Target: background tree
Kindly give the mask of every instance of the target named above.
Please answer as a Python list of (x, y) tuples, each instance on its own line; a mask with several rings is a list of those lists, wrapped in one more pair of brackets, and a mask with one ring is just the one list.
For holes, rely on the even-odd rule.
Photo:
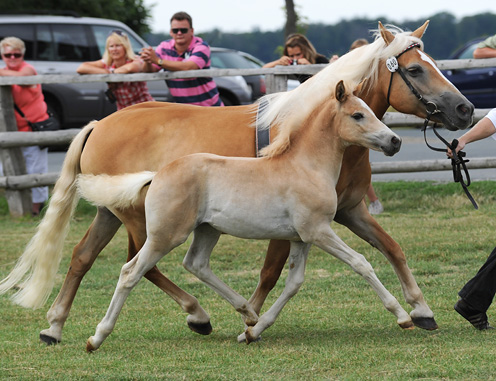
[(142, 35), (150, 31), (149, 22), (151, 15), (151, 8), (145, 6), (143, 0), (81, 0), (77, 1), (71, 0), (2, 0), (1, 13), (14, 13), (18, 14), (26, 12), (34, 12), (40, 14), (62, 14), (65, 12), (75, 12), (80, 16), (95, 17), (113, 19), (123, 22), (139, 34)]
[(285, 0), (286, 7), (286, 14), (285, 35), (285, 39), (291, 34), (296, 33), (297, 31), (298, 16), (295, 10), (294, 1), (292, 0)]

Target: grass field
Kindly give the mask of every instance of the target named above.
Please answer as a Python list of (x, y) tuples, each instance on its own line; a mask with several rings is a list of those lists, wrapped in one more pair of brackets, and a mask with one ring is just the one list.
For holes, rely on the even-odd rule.
[[(240, 317), (231, 306), (181, 267), (181, 262), (188, 245), (183, 245), (159, 262), (159, 268), (183, 289), (196, 296), (211, 316), (214, 332), (208, 336), (197, 335), (187, 328), (186, 316), (172, 300), (146, 280), (141, 281), (126, 302), (115, 329), (99, 350), (91, 354), (85, 353), (85, 343), (105, 314), (126, 256), (127, 238), (123, 228), (99, 257), (83, 281), (66, 324), (62, 344), (47, 347), (39, 342), (38, 332), (48, 327), (45, 315), (63, 281), (73, 247), (83, 236), (93, 217), (93, 208), (81, 202), (73, 221), (54, 289), (47, 305), (38, 310), (27, 310), (11, 304), (7, 294), (0, 296), (0, 379), (38, 380), (42, 379), (75, 380), (83, 379), (114, 380), (137, 379), (208, 380), (393, 379), (495, 379), (496, 331), (478, 332), (452, 310), (459, 289), (480, 267), (496, 244), (496, 182), (476, 182), (470, 188), (481, 209), (474, 210), (458, 184), (446, 184), (394, 182), (373, 184), (386, 210), (376, 219), (403, 248), (415, 277), (435, 315), (439, 327), (438, 331), (402, 330), (395, 324), (395, 317), (384, 309), (379, 299), (365, 281), (344, 264), (316, 248), (311, 248), (305, 282), (300, 291), (288, 304), (274, 325), (265, 332), (261, 341), (248, 345), (237, 343), (236, 338), (243, 328)], [(241, 240), (223, 235), (211, 259), (213, 271), (248, 299), (256, 285), (265, 254), (266, 242)], [(15, 220), (9, 218), (5, 200), (0, 198), (0, 279), (5, 278), (40, 220), (30, 218)], [(346, 242), (370, 261), (382, 282), (397, 298), (407, 311), (412, 310), (403, 300), (398, 280), (388, 262), (381, 254), (341, 226), (335, 225), (335, 229)], [(285, 273), (266, 304), (273, 303), (283, 288)], [(496, 311), (493, 306), (487, 314), (496, 325)]]

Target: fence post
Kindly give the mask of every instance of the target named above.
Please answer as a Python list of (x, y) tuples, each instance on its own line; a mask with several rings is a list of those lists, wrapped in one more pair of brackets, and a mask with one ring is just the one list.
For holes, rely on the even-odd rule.
[[(0, 132), (17, 131), (17, 127), (15, 117), (11, 90), (11, 86), (0, 86)], [(26, 175), (26, 170), (25, 163), (21, 148), (17, 148), (0, 149), (0, 155), (4, 176)], [(32, 208), (31, 190), (11, 190), (7, 188), (5, 194), (8, 204), (11, 216), (18, 217), (31, 214)]]
[(287, 80), (288, 76), (287, 75), (275, 74), (268, 74), (265, 76), (266, 90), (267, 94), (268, 94), (287, 91)]

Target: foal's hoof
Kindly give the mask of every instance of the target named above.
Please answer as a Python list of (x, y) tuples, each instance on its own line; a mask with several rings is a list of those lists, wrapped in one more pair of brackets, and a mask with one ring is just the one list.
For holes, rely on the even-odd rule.
[(48, 346), (51, 345), (59, 344), (60, 342), (60, 340), (58, 340), (50, 336), (43, 334), (40, 333), (40, 341)]
[(415, 325), (416, 326), (423, 329), (428, 330), (434, 330), (438, 329), (438, 326), (434, 318), (427, 318), (423, 317), (415, 318), (412, 317), (412, 320)]
[(411, 320), (403, 323), (400, 323), (399, 326), (403, 329), (411, 330), (415, 328), (415, 326), (414, 324)]
[(210, 322), (206, 323), (198, 323), (188, 322), (188, 327), (193, 331), (199, 334), (204, 335), (209, 335), (212, 331), (213, 330)]
[(89, 353), (91, 353), (97, 350), (99, 348), (95, 348), (92, 344), (91, 341), (91, 337), (90, 339), (88, 339), (86, 346), (86, 351)]

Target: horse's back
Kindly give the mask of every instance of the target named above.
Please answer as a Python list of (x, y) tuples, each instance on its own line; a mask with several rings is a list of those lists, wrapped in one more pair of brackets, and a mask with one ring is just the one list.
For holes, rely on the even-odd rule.
[(112, 114), (98, 122), (94, 130), (88, 139), (81, 157), (81, 168), (83, 173), (101, 174), (99, 173), (114, 174), (137, 172), (146, 170), (155, 171), (177, 158), (193, 153), (206, 152), (227, 156), (255, 156), (255, 130), (252, 126), (255, 117), (254, 106), (212, 107), (204, 107), (161, 102), (146, 102), (126, 108)]

